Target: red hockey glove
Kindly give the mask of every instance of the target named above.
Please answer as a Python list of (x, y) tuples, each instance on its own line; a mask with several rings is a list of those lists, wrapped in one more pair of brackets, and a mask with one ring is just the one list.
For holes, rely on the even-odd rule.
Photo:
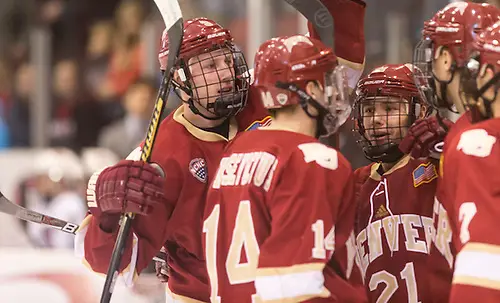
[(159, 253), (153, 258), (155, 262), (156, 275), (159, 280), (163, 283), (164, 283), (168, 282), (169, 276), (169, 271), (170, 269), (167, 263), (167, 256), (166, 251), (164, 247), (162, 247)]
[(106, 231), (116, 229), (120, 214), (130, 212), (140, 215), (148, 215), (158, 206), (165, 205), (164, 178), (156, 168), (149, 164), (141, 161), (126, 160), (122, 160), (115, 165), (107, 168), (101, 172), (94, 174), (89, 181), (87, 192), (87, 199), (89, 210), (94, 216), (100, 220), (101, 228)]
[(440, 144), (444, 139), (448, 130), (453, 124), (451, 121), (445, 118), (439, 118), (436, 116), (426, 118), (417, 120), (409, 129), (407, 134), (399, 145), (399, 149), (405, 154), (409, 154), (414, 158), (424, 158), (430, 156), (431, 152), (439, 154), (441, 153)]

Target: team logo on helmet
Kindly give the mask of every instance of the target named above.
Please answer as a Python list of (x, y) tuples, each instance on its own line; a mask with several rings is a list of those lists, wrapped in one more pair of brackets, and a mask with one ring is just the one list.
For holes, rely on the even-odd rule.
[(199, 180), (201, 182), (206, 183), (207, 181), (207, 175), (208, 177), (206, 162), (203, 158), (195, 158), (190, 161), (189, 166), (189, 170), (195, 178)]
[(288, 98), (286, 94), (280, 93), (276, 96), (276, 98), (279, 104), (284, 105), (288, 100)]

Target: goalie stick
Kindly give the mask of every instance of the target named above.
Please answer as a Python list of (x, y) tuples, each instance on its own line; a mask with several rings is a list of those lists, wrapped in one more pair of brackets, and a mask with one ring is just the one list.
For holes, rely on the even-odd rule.
[[(154, 108), (154, 110), (149, 125), (148, 130), (141, 153), (141, 160), (147, 162), (150, 160), (151, 154), (155, 141), (160, 122), (160, 118), (166, 104), (171, 85), (171, 80), (174, 70), (174, 66), (178, 57), (183, 37), (183, 19), (179, 4), (177, 0), (154, 0), (161, 14), (167, 29), (167, 33), (169, 42), (169, 50), (166, 69)], [(134, 213), (128, 213), (123, 215), (120, 221), (120, 226), (111, 257), (100, 301), (102, 303), (108, 303), (111, 298), (115, 283), (119, 273), (119, 268), (125, 248), (126, 240), (130, 233), (131, 224), (134, 217)]]
[(60, 230), (67, 233), (74, 234), (79, 229), (79, 225), (46, 215), (37, 212), (32, 210), (27, 209), (21, 206), (14, 203), (8, 199), (0, 192), (0, 212), (14, 216), (19, 219), (44, 225)]

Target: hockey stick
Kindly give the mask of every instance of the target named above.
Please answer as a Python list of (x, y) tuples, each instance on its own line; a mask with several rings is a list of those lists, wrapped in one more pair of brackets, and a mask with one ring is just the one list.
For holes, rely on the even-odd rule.
[[(159, 10), (166, 25), (169, 43), (169, 50), (166, 69), (154, 108), (154, 110), (149, 125), (148, 130), (141, 153), (141, 160), (147, 163), (150, 159), (160, 122), (160, 118), (166, 104), (171, 85), (171, 80), (174, 70), (174, 66), (178, 57), (183, 37), (183, 19), (179, 4), (177, 0), (154, 0)], [(119, 273), (119, 268), (125, 248), (126, 240), (129, 235), (132, 221), (134, 218), (134, 213), (128, 213), (123, 215), (120, 221), (120, 226), (114, 248), (112, 253), (100, 302), (103, 303), (108, 303), (111, 298), (115, 283)]]
[(10, 201), (0, 192), (0, 212), (14, 216), (19, 219), (27, 221), (41, 224), (49, 226), (67, 233), (74, 234), (79, 229), (79, 225), (72, 223), (33, 211), (25, 208)]
[(327, 46), (334, 49), (334, 26), (333, 17), (323, 3), (319, 0), (284, 0), (302, 14), (306, 19), (312, 23), (322, 42)]

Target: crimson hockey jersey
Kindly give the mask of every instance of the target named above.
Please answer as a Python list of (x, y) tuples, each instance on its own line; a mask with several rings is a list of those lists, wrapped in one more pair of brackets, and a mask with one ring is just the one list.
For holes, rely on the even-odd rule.
[(453, 233), (453, 243), (455, 262), (450, 302), (473, 302), (479, 300), (483, 302), (500, 302), (500, 235), (498, 231), (500, 227), (500, 171), (500, 118), (495, 118), (476, 123), (464, 129), (450, 141), (448, 150), (443, 159), (443, 177), (441, 185), (445, 199), (441, 202), (448, 214), (451, 229)]
[(352, 231), (355, 207), (352, 202), (353, 184), (351, 167), (345, 158), (334, 149), (327, 147), (311, 137), (288, 131), (262, 129), (243, 133), (229, 144), (220, 163), (219, 169), (209, 190), (204, 216), (203, 228), (207, 270), (210, 278), (212, 302), (332, 302), (364, 302), (365, 296), (360, 285), (358, 289), (346, 281), (354, 274), (360, 274), (353, 265), (355, 251)]
[[(182, 302), (193, 302), (193, 300), (208, 302), (209, 298), (208, 279), (201, 242), (202, 218), (207, 188), (211, 181), (228, 140), (220, 135), (197, 128), (184, 118), (182, 106), (163, 121), (160, 127), (150, 161), (158, 164), (166, 174), (165, 187), (168, 202), (173, 210), (169, 218), (164, 218), (154, 214), (146, 217), (138, 216), (134, 219), (132, 227), (133, 232), (129, 237), (120, 268), (126, 283), (131, 284), (135, 276), (146, 267), (162, 246), (165, 246), (168, 257), (167, 261), (170, 268), (170, 275), (168, 285), (170, 297)], [(84, 257), (84, 262), (97, 272), (106, 274), (117, 233), (109, 234), (102, 231), (97, 220), (89, 215), (82, 224), (82, 232), (78, 233), (76, 250)], [(260, 95), (252, 88), (247, 106), (230, 124), (229, 139), (233, 138), (238, 130), (244, 130), (260, 124), (266, 124), (270, 119), (260, 100)], [(139, 159), (140, 147), (130, 157)]]
[(471, 125), (470, 120), (470, 112), (465, 112), (454, 124), (450, 129), (444, 141), (443, 151), (441, 157), (439, 167), (439, 175), (437, 185), (436, 196), (434, 201), (433, 216), (434, 235), (430, 250), (432, 254), (437, 251), (447, 260), (447, 265), (441, 262), (435, 263), (430, 259), (429, 266), (432, 270), (429, 279), (430, 287), (434, 290), (431, 292), (442, 294), (443, 302), (448, 300), (452, 279), (454, 260), (456, 253), (452, 243), (452, 238), (456, 236), (452, 231), (449, 219), (448, 209), (444, 207), (442, 202), (448, 200), (446, 191), (444, 189), (444, 185), (443, 164), (446, 160), (451, 143), (463, 130)]
[(434, 164), (428, 160), (416, 159), (405, 156), (396, 165), (386, 172), (381, 171), (381, 163), (374, 163), (356, 170), (355, 177), (357, 186), (356, 195), (356, 203), (358, 207), (355, 230), (358, 256), (366, 290), (370, 302), (434, 302), (440, 302), (439, 293), (433, 293), (429, 287), (428, 280), (430, 269), (428, 265), (431, 258), (436, 263), (447, 263), (440, 253), (429, 254), (429, 246), (432, 242), (433, 228), (432, 220), (434, 199), (437, 182), (437, 170)]

